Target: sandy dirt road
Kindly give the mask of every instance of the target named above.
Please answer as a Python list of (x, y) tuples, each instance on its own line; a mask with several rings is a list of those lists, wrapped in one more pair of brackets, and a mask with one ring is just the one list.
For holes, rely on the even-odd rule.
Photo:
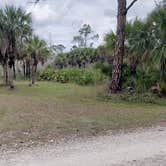
[(61, 144), (53, 146), (46, 146), (38, 148), (26, 150), (12, 154), (5, 152), (0, 156), (0, 166), (166, 166), (166, 127), (157, 127), (146, 129), (144, 129), (128, 133), (121, 133), (114, 135), (110, 134), (106, 136), (102, 136), (95, 138), (90, 138), (86, 140), (79, 140), (71, 141), (65, 144)]

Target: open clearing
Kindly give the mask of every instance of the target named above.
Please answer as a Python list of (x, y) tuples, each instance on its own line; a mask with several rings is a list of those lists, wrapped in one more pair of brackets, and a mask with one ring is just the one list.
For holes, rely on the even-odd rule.
[(43, 82), (39, 82), (35, 87), (28, 87), (28, 82), (17, 82), (16, 89), (12, 91), (7, 89), (4, 87), (0, 87), (0, 149), (3, 149), (7, 146), (17, 148), (20, 146), (34, 146), (39, 143), (53, 143), (64, 138), (69, 138), (77, 136), (88, 136), (107, 133), (109, 130), (150, 126), (161, 123), (165, 123), (166, 119), (166, 105), (161, 106), (157, 105), (135, 104), (121, 102), (117, 103), (109, 100), (110, 101), (99, 100), (97, 95), (100, 90), (100, 86), (93, 86), (83, 87), (73, 84), (62, 84)]
[(166, 162), (166, 127), (156, 127), (143, 130), (136, 131), (129, 133), (122, 133), (114, 135), (111, 135), (96, 137), (84, 140), (78, 140), (64, 144), (48, 146), (32, 149), (27, 150), (25, 149), (20, 152), (13, 154), (9, 153), (1, 155), (0, 162), (0, 166), (165, 166)]

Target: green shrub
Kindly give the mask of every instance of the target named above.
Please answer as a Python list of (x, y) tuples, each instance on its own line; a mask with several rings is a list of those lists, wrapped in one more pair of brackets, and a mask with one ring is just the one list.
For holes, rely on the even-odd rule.
[(166, 96), (166, 83), (164, 82), (160, 83), (160, 85), (161, 91), (164, 96)]
[(98, 69), (102, 71), (104, 75), (105, 74), (107, 76), (111, 76), (112, 72), (112, 65), (108, 63), (97, 63), (94, 65), (94, 69)]
[(40, 73), (39, 78), (39, 80), (48, 81), (53, 81), (63, 83), (68, 83), (68, 82), (72, 83), (76, 83), (80, 85), (85, 85), (98, 83), (103, 81), (105, 77), (101, 71), (100, 70), (88, 69), (69, 68), (63, 69), (56, 69), (48, 68), (46, 69)]
[(145, 72), (140, 70), (137, 70), (137, 79), (136, 86), (138, 91), (140, 91), (140, 92), (149, 90), (152, 86), (156, 85), (159, 81), (159, 76), (157, 72), (158, 71), (149, 71)]
[(129, 86), (131, 90), (132, 89), (137, 92), (146, 92), (151, 89), (152, 86), (156, 85), (159, 81), (160, 80), (159, 76), (159, 72), (155, 70), (150, 69), (145, 71), (141, 70), (142, 69), (137, 69), (135, 74), (132, 74), (130, 68), (126, 65), (124, 65), (123, 68), (122, 79), (123, 87), (124, 89), (128, 89)]
[(134, 83), (129, 81), (133, 80), (134, 76), (132, 76), (131, 71), (128, 65), (124, 64), (122, 68), (123, 69), (122, 76), (122, 83), (123, 83), (125, 87), (131, 86), (131, 87), (135, 86), (132, 84)]

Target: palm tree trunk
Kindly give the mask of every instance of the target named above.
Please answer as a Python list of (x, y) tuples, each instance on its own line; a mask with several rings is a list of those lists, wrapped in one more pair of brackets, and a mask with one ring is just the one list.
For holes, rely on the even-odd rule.
[(14, 85), (13, 82), (14, 74), (13, 69), (10, 65), (8, 69), (9, 69), (9, 76), (8, 74), (9, 79), (9, 83), (10, 89), (14, 89)]
[(26, 75), (27, 78), (30, 78), (31, 74), (31, 65), (29, 61), (26, 61), (25, 65)]
[(15, 63), (13, 65), (13, 71), (14, 79), (16, 79), (16, 74)]
[(8, 65), (5, 63), (3, 66), (3, 76), (4, 82), (3, 80), (4, 84), (4, 85), (8, 86), (9, 84), (8, 70)]
[(13, 68), (14, 64), (14, 60), (13, 56), (11, 56), (8, 63), (8, 69), (7, 67), (8, 71), (8, 77), (10, 89), (14, 89), (13, 78), (14, 80), (14, 73)]
[(31, 75), (32, 79), (32, 85), (34, 85), (36, 81), (36, 74), (37, 66), (36, 65), (32, 65), (32, 71)]
[(23, 64), (22, 69), (23, 67), (23, 74), (25, 78), (26, 76), (26, 66), (24, 61), (23, 59)]
[(118, 8), (117, 25), (116, 42), (115, 47), (114, 60), (113, 64), (112, 79), (110, 87), (110, 91), (113, 93), (118, 93), (116, 92), (121, 91), (121, 87), (122, 71), (123, 60), (124, 52), (124, 48), (125, 34), (126, 16), (127, 12), (126, 11), (126, 0), (118, 0)]

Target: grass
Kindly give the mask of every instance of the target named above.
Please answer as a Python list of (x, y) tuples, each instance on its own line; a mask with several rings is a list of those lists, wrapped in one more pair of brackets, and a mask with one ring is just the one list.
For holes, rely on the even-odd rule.
[[(88, 86), (84, 87), (73, 84), (62, 84), (43, 82), (39, 82), (35, 87), (28, 87), (28, 82), (16, 82), (16, 90), (9, 90), (5, 87), (0, 86), (0, 144), (7, 144), (16, 141), (27, 142), (30, 140), (34, 140), (41, 141), (57, 137), (57, 135), (67, 135), (75, 133), (92, 133), (105, 130), (142, 126), (147, 126), (165, 121), (166, 117), (166, 100), (163, 100), (163, 105), (148, 104), (125, 102), (124, 101), (104, 100), (98, 99), (97, 95), (100, 90), (100, 86)], [(24, 135), (24, 133), (28, 133), (28, 135)]]

